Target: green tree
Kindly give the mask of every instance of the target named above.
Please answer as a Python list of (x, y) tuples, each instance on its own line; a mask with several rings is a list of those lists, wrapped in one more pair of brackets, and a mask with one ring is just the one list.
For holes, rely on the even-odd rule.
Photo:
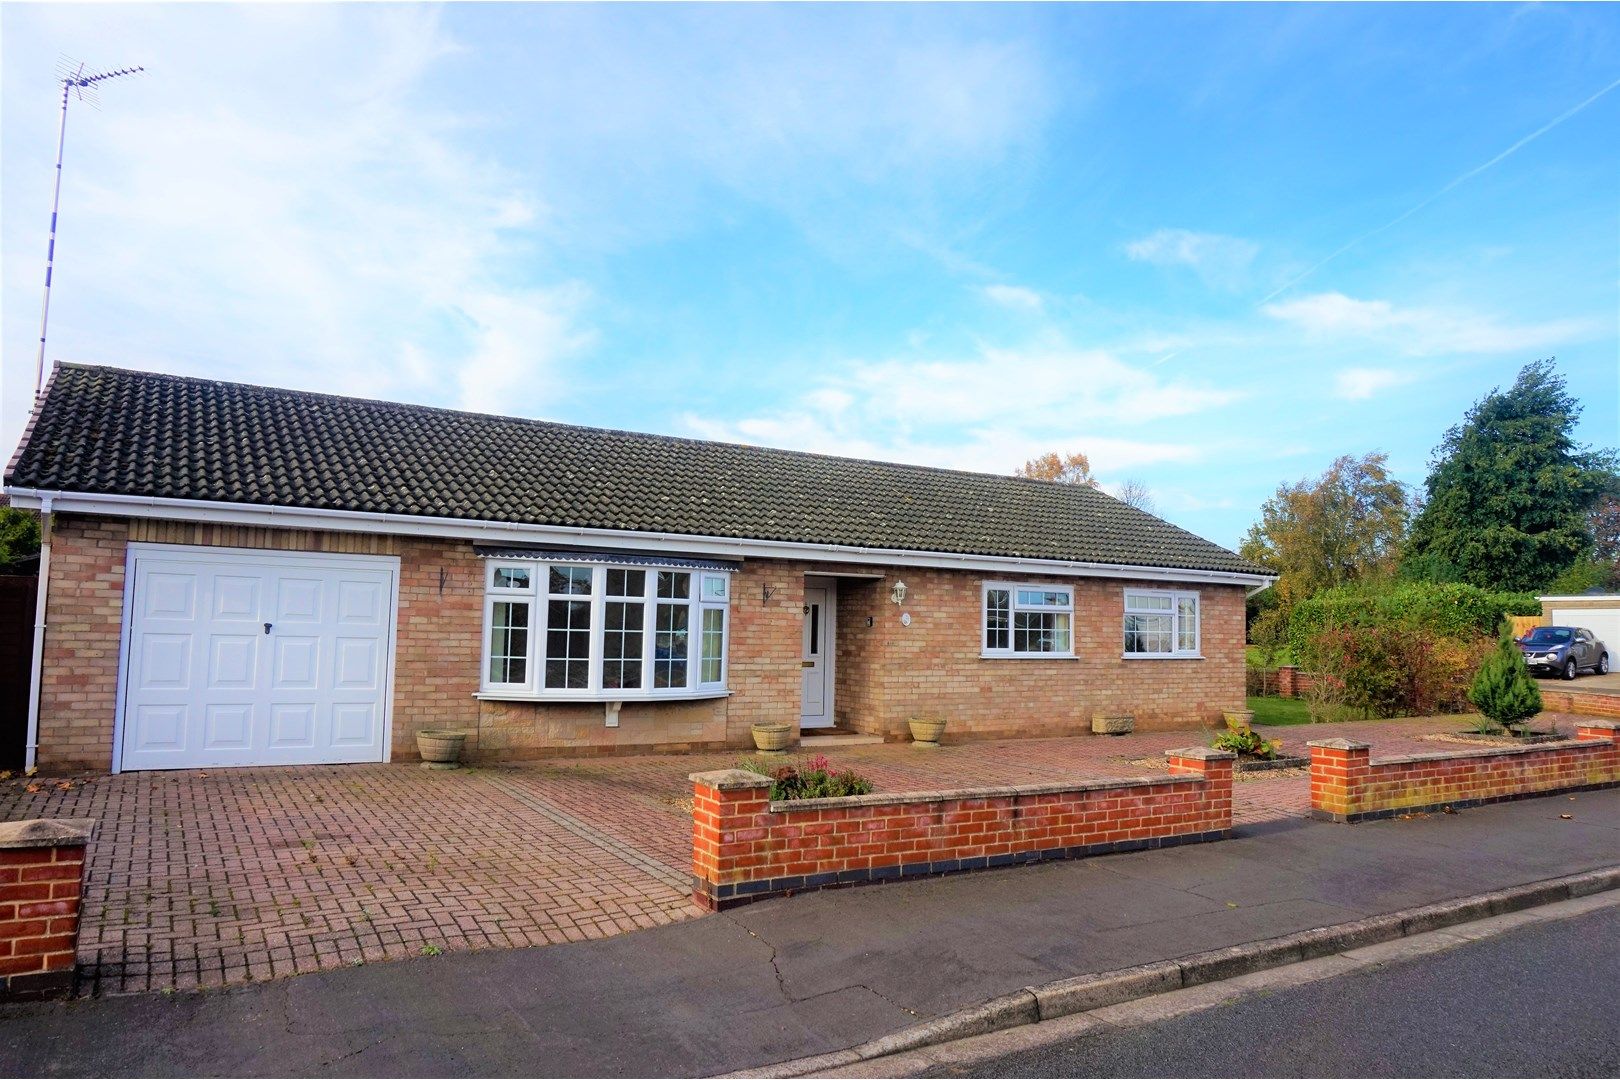
[(1538, 685), (1530, 674), (1519, 648), (1507, 633), (1503, 633), (1496, 649), (1486, 657), (1475, 676), (1468, 696), (1488, 721), (1500, 728), (1512, 728), (1537, 715), (1542, 710), (1542, 700)]
[(1339, 456), (1320, 477), (1282, 485), (1262, 507), (1260, 520), (1251, 527), (1239, 550), (1244, 557), (1279, 573), (1275, 589), (1279, 608), (1286, 610), (1302, 599), (1324, 589), (1390, 576), (1395, 566), (1408, 515), (1407, 493), (1404, 485), (1389, 476), (1386, 453), (1372, 451), (1361, 458)]
[(32, 565), (24, 567), (23, 563), (39, 552), (41, 535), (38, 517), (34, 513), (7, 505), (0, 507), (0, 573), (33, 573)]
[(1581, 410), (1550, 359), (1526, 365), (1509, 391), (1494, 390), (1470, 410), (1462, 423), (1450, 428), (1432, 460), (1424, 506), (1414, 522), (1406, 554), (1412, 564), (1405, 576), (1461, 581), (1489, 589), (1539, 591), (1594, 547), (1589, 514), (1609, 488), (1615, 467), (1614, 451), (1595, 452), (1576, 444), (1572, 435)]

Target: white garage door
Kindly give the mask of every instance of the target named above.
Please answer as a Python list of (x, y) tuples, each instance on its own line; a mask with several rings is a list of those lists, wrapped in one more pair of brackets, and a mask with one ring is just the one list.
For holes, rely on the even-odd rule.
[(1620, 650), (1620, 611), (1609, 609), (1560, 609), (1548, 607), (1549, 625), (1564, 626), (1588, 629), (1612, 651)]
[(131, 544), (132, 581), (128, 601), (119, 768), (126, 770), (386, 761), (397, 564), (396, 558), (213, 549)]

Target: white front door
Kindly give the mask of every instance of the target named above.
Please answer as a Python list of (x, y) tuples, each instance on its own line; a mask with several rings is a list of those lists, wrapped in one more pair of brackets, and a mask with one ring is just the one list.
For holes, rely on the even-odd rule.
[(830, 727), (834, 725), (831, 665), (833, 630), (833, 611), (832, 590), (825, 587), (806, 587), (805, 592), (805, 608), (803, 628), (801, 711), (801, 728)]
[(398, 563), (396, 558), (131, 545), (119, 768), (127, 770), (387, 761), (391, 663)]

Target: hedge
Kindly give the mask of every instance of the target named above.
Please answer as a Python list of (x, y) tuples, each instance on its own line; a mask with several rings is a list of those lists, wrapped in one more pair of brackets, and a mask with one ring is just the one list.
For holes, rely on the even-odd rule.
[(1510, 615), (1539, 615), (1541, 605), (1534, 594), (1495, 592), (1462, 583), (1425, 583), (1411, 582), (1378, 589), (1344, 587), (1328, 590), (1296, 603), (1290, 616), (1287, 638), (1290, 650), (1297, 659), (1309, 655), (1311, 640), (1330, 628), (1394, 626), (1460, 642), (1498, 634), (1503, 619)]

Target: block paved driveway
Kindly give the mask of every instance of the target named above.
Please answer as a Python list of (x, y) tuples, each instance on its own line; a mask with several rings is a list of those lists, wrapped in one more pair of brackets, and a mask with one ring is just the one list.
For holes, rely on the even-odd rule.
[[(100, 822), (89, 855), (80, 947), (81, 993), (109, 993), (232, 984), (441, 950), (534, 946), (589, 939), (699, 916), (689, 898), (690, 772), (733, 766), (746, 755), (728, 752), (574, 760), (434, 773), (409, 765), (335, 766), (171, 772), (0, 781), (0, 819), (91, 816)], [(1164, 749), (1207, 742), (1207, 734), (1183, 731), (1141, 735), (982, 742), (921, 752), (906, 744), (827, 748), (834, 766), (861, 771), (883, 792), (1162, 772)], [(1372, 743), (1376, 755), (1446, 750), (1458, 744), (1433, 739), (1466, 726), (1462, 717), (1267, 729), (1301, 754), (1308, 739), (1344, 736)], [(1302, 815), (1308, 810), (1308, 780), (1299, 769), (1240, 775), (1233, 802), (1236, 825)], [(1544, 714), (1566, 732), (1572, 718)]]

